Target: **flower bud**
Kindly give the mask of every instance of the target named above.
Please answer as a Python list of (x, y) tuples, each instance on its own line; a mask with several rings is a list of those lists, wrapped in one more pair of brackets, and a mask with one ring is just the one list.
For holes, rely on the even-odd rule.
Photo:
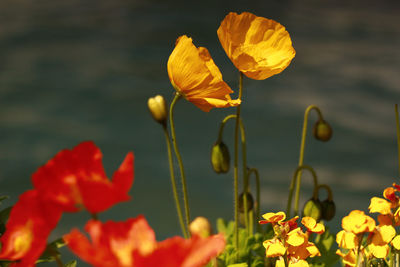
[(192, 236), (193, 235), (197, 235), (202, 237), (205, 238), (211, 235), (212, 233), (212, 228), (210, 223), (207, 218), (199, 216), (192, 221), (189, 226), (189, 230)]
[(216, 173), (226, 173), (229, 171), (230, 163), (230, 156), (228, 148), (223, 142), (220, 142), (215, 144), (212, 148), (211, 155), (211, 163), (213, 168)]
[(160, 95), (156, 95), (155, 97), (152, 97), (148, 99), (148, 107), (153, 118), (158, 122), (162, 124), (165, 124), (167, 119), (167, 114), (168, 114), (166, 101), (165, 101), (164, 97)]
[(303, 217), (307, 216), (310, 217), (314, 218), (317, 222), (318, 221), (321, 219), (322, 214), (322, 210), (321, 203), (319, 199), (314, 199), (312, 198), (306, 202), (303, 209)]
[(333, 133), (331, 126), (324, 120), (318, 120), (314, 125), (313, 130), (313, 134), (315, 138), (321, 141), (325, 141), (323, 142), (329, 141), (332, 136), (332, 131)]
[[(246, 193), (247, 201), (247, 209), (248, 211), (252, 210), (254, 205), (254, 201), (252, 196), (250, 192), (248, 192)], [(244, 204), (244, 193), (241, 193), (239, 196), (238, 207), (239, 205), (239, 212), (244, 213), (245, 209)]]
[(336, 209), (335, 203), (331, 200), (327, 199), (321, 203), (322, 211), (322, 215), (321, 219), (328, 221), (332, 219), (335, 215)]

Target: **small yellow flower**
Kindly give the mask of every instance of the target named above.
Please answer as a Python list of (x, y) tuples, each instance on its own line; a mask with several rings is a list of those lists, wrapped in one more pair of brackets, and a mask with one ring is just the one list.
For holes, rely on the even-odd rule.
[(286, 216), (284, 212), (276, 212), (278, 213), (268, 212), (270, 213), (266, 213), (263, 215), (261, 216), (266, 220), (260, 220), (259, 222), (260, 224), (275, 223), (279, 223), (285, 220)]
[(216, 107), (218, 108), (236, 106), (240, 104), (240, 99), (232, 100), (229, 95), (233, 92), (229, 86), (223, 81), (221, 73), (211, 57), (207, 49), (203, 47), (198, 48), (192, 43), (192, 39), (184, 35), (177, 39), (175, 48), (169, 58), (167, 65), (168, 73), (171, 83), (175, 89), (189, 101), (202, 110), (207, 112), (211, 109)]
[(293, 246), (299, 246), (303, 244), (308, 241), (308, 236), (302, 231), (300, 227), (297, 228), (293, 230), (288, 233), (286, 242), (290, 245)]
[(251, 79), (262, 80), (281, 72), (289, 65), (295, 54), (290, 37), (284, 26), (273, 20), (257, 16), (248, 12), (244, 12), (240, 14), (231, 12), (223, 20), (217, 32), (220, 42), (226, 53), (238, 70)]
[(323, 224), (319, 223), (317, 223), (315, 219), (311, 217), (303, 217), (301, 223), (309, 230), (307, 231), (313, 232), (319, 234), (321, 234), (325, 232), (325, 227)]
[(285, 267), (285, 261), (283, 257), (281, 256), (276, 260), (275, 267)]
[(371, 202), (369, 208), (369, 212), (372, 213), (378, 212), (379, 213), (384, 215), (389, 214), (391, 214), (391, 208), (392, 204), (383, 198), (373, 197), (371, 200)]
[(390, 201), (391, 201), (392, 204), (397, 205), (399, 204), (399, 197), (394, 193), (398, 190), (392, 187), (389, 187), (385, 189), (383, 193), (383, 196)]
[(373, 232), (375, 228), (376, 225), (374, 220), (370, 217), (366, 215), (363, 211), (358, 210), (354, 210), (350, 212), (350, 214), (342, 219), (342, 228), (347, 231), (356, 234), (358, 234), (366, 232)]
[(355, 266), (356, 264), (356, 256), (354, 251), (352, 250), (351, 250), (347, 253), (346, 254), (341, 252), (342, 251), (338, 250), (337, 249), (336, 254), (343, 258), (343, 263), (347, 266)]
[(307, 261), (305, 260), (300, 259), (300, 260), (297, 259), (292, 257), (289, 261), (289, 265), (287, 266), (292, 267), (309, 267), (309, 265)]
[(273, 257), (282, 256), (286, 253), (286, 249), (280, 240), (273, 238), (274, 239), (270, 239), (263, 242), (263, 246), (265, 247), (266, 251), (266, 256), (269, 257)]
[(396, 250), (400, 250), (400, 235), (397, 235), (391, 242), (391, 243)]
[(342, 230), (336, 234), (336, 241), (339, 247), (347, 249), (352, 249), (357, 247), (358, 245), (358, 239), (356, 235), (354, 233), (345, 231), (346, 230)]
[(297, 259), (302, 259), (304, 260), (308, 258), (309, 257), (321, 256), (321, 254), (317, 247), (316, 247), (314, 243), (310, 242), (306, 241), (308, 242), (305, 242), (299, 246), (289, 246), (288, 251), (290, 257), (293, 257)]

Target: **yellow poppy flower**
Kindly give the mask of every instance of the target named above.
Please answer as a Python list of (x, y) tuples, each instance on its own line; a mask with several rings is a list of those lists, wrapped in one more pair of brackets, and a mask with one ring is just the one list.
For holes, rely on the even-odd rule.
[(178, 38), (176, 42), (175, 48), (171, 54), (168, 61), (167, 66), (169, 78), (174, 88), (189, 101), (194, 104), (202, 110), (207, 112), (212, 108), (216, 107), (218, 108), (236, 106), (240, 104), (240, 99), (232, 100), (229, 95), (233, 92), (229, 86), (223, 81), (221, 73), (211, 57), (207, 49), (203, 47), (198, 48), (192, 43), (192, 39), (184, 35)]
[(366, 215), (363, 211), (358, 210), (354, 210), (350, 212), (350, 214), (342, 219), (342, 228), (347, 231), (356, 234), (367, 232), (373, 232), (375, 228), (376, 225), (374, 219)]
[(369, 208), (369, 212), (372, 213), (378, 212), (379, 213), (384, 215), (389, 214), (391, 214), (391, 208), (392, 204), (388, 201), (382, 198), (377, 197), (373, 197), (371, 200)]
[(251, 79), (262, 80), (281, 72), (288, 66), (295, 55), (295, 51), (290, 37), (284, 26), (273, 20), (257, 16), (248, 12), (244, 12), (238, 15), (237, 13), (231, 12), (223, 20), (217, 32), (220, 42), (226, 53), (238, 70)]
[(266, 251), (266, 256), (269, 257), (273, 257), (282, 256), (286, 253), (286, 249), (280, 240), (279, 240), (275, 238), (274, 239), (270, 239), (263, 242), (263, 246), (265, 247)]

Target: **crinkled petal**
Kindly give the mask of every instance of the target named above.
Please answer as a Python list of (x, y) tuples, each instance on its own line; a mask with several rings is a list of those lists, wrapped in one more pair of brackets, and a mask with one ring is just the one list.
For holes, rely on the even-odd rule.
[(223, 20), (217, 32), (220, 42), (226, 53), (238, 70), (244, 73), (247, 77), (258, 80), (262, 80), (279, 73), (288, 66), (295, 55), (295, 51), (288, 33), (282, 25), (275, 21), (261, 17), (258, 17), (248, 12), (244, 12), (238, 15), (237, 13), (231, 12)]
[(211, 57), (207, 49), (203, 47), (198, 48), (192, 43), (192, 39), (184, 35), (177, 39), (175, 48), (169, 58), (167, 65), (168, 73), (171, 83), (176, 90), (183, 95), (186, 99), (194, 104), (202, 110), (207, 112), (211, 109), (217, 107), (228, 107), (240, 105), (240, 100), (236, 100), (232, 101), (228, 95), (233, 92), (229, 86), (223, 81), (221, 73)]

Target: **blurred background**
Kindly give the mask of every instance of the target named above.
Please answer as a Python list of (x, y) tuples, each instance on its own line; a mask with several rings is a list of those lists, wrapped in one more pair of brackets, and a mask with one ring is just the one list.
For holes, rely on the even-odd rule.
[[(399, 182), (394, 104), (400, 102), (400, 2), (395, 0), (375, 1), (320, 1), (314, 0), (292, 1), (244, 1), (240, 0), (195, 2), (175, 0), (54, 1), (2, 0), (0, 4), (0, 182), (1, 194), (11, 196), (2, 206), (12, 205), (25, 190), (32, 188), (30, 176), (63, 148), (72, 148), (82, 141), (93, 140), (102, 150), (105, 169), (109, 177), (116, 170), (129, 150), (135, 153), (135, 181), (131, 191), (132, 201), (119, 204), (99, 216), (103, 220), (122, 220), (144, 214), (160, 240), (180, 233), (171, 190), (166, 148), (161, 127), (153, 121), (147, 109), (147, 98), (161, 93), (170, 103), (174, 92), (168, 78), (166, 64), (177, 37), (184, 34), (192, 37), (195, 45), (207, 47), (223, 75), (225, 81), (236, 91), (238, 74), (220, 46), (216, 32), (222, 19), (231, 11), (238, 12), (246, 11), (278, 21), (286, 27), (291, 36), (297, 54), (288, 68), (280, 74), (263, 81), (245, 79), (242, 111), (248, 144), (248, 165), (259, 169), (262, 181), (261, 213), (285, 210), (289, 184), (298, 161), (304, 111), (309, 104), (317, 104), (334, 131), (331, 141), (322, 143), (313, 139), (309, 127), (304, 163), (314, 167), (321, 183), (326, 183), (332, 187), (338, 215), (328, 225), (336, 231), (340, 228), (340, 219), (354, 209), (367, 210), (371, 196), (381, 196), (383, 190), (394, 182)], [(206, 113), (182, 99), (175, 108), (177, 136), (187, 175), (192, 217), (205, 215), (214, 223), (218, 217), (233, 219), (233, 172), (219, 176), (212, 171), (209, 157), (212, 144), (216, 141), (219, 123), (228, 114), (235, 113), (234, 109), (216, 109)], [(66, 214), (50, 239), (55, 239), (75, 227), (83, 228), (89, 214)], [(311, 197), (312, 183), (308, 173), (304, 173), (302, 203)], [(233, 122), (226, 127), (224, 141), (233, 149)], [(312, 111), (308, 125), (313, 125), (317, 117)], [(63, 259), (74, 258), (66, 252)], [(327, 194), (321, 194), (322, 201)]]

